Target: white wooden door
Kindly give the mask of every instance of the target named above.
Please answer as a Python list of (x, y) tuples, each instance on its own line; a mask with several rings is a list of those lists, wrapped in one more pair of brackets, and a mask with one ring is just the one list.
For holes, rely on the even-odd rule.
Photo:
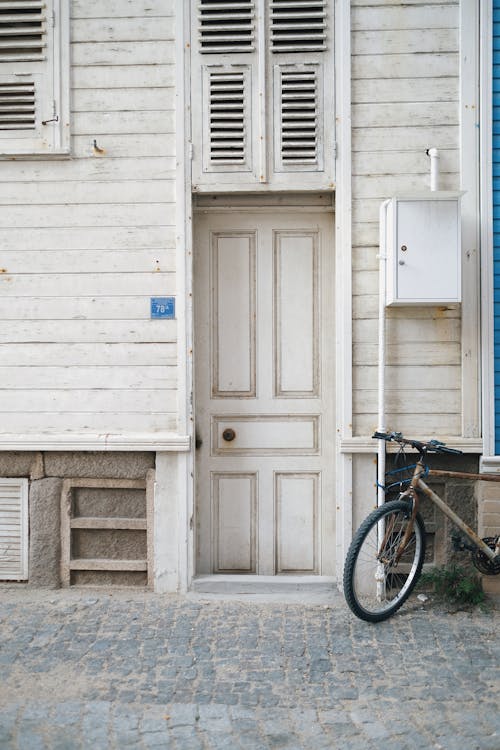
[(195, 237), (195, 337), (197, 462), (196, 469), (196, 513), (197, 573), (279, 574), (334, 575), (334, 420), (333, 219), (329, 213), (276, 210), (252, 213), (236, 210), (197, 215)]

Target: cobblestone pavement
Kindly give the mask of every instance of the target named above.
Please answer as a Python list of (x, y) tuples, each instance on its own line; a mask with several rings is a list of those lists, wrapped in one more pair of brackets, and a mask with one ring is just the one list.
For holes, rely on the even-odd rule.
[(426, 748), (450, 750), (500, 750), (498, 611), (448, 614), (431, 605), (408, 605), (388, 622), (371, 626), (354, 618), (336, 593), (330, 605), (270, 602), (207, 601), (140, 593), (117, 592), (112, 595), (91, 591), (37, 591), (6, 585), (0, 588), (0, 749), (36, 750), (154, 748), (184, 750), (212, 748), (286, 749), (399, 750)]

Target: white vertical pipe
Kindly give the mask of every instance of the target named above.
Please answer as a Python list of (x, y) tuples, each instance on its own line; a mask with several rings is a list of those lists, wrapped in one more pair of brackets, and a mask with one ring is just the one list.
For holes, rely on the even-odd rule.
[(439, 190), (439, 150), (435, 148), (427, 149), (427, 154), (430, 158), (430, 189), (434, 192)]
[[(391, 201), (387, 200), (380, 206), (379, 267), (379, 304), (378, 357), (378, 432), (386, 432), (385, 395), (386, 344), (386, 278), (387, 256), (387, 209)], [(378, 441), (377, 504), (382, 505), (385, 500), (384, 486), (385, 482), (386, 450), (385, 441)]]

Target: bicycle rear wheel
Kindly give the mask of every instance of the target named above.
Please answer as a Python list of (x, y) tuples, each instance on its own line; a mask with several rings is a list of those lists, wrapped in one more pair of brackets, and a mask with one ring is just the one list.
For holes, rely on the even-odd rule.
[(396, 560), (396, 555), (409, 523), (411, 515), (410, 502), (403, 500), (395, 500), (386, 503), (372, 512), (361, 525), (354, 536), (347, 555), (344, 570), (344, 594), (348, 605), (356, 616), (368, 622), (377, 622), (387, 619), (398, 610), (409, 596), (420, 575), (425, 555), (425, 528), (421, 516), (417, 513), (412, 533), (399, 561)]

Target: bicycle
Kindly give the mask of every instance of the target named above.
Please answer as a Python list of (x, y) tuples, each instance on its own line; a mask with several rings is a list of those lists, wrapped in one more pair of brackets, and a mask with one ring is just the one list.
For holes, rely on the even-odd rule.
[[(471, 551), (473, 564), (482, 574), (495, 575), (500, 574), (500, 536), (482, 539), (424, 482), (422, 478), (450, 476), (465, 478), (490, 479), (499, 481), (500, 477), (430, 469), (426, 463), (427, 453), (461, 455), (462, 451), (447, 447), (445, 443), (435, 440), (424, 442), (406, 438), (400, 433), (394, 432), (388, 433), (376, 432), (372, 438), (398, 443), (403, 457), (405, 446), (411, 447), (418, 452), (419, 457), (415, 464), (408, 464), (386, 475), (390, 483), (384, 487), (385, 493), (397, 487), (401, 490), (397, 499), (387, 501), (371, 512), (358, 529), (353, 538), (345, 562), (343, 583), (346, 602), (356, 616), (368, 622), (380, 622), (392, 616), (410, 596), (421, 574), (425, 556), (425, 524), (418, 510), (420, 494), (426, 495), (463, 533), (468, 541), (459, 540), (459, 548)], [(399, 480), (395, 480), (398, 473), (402, 473)]]

